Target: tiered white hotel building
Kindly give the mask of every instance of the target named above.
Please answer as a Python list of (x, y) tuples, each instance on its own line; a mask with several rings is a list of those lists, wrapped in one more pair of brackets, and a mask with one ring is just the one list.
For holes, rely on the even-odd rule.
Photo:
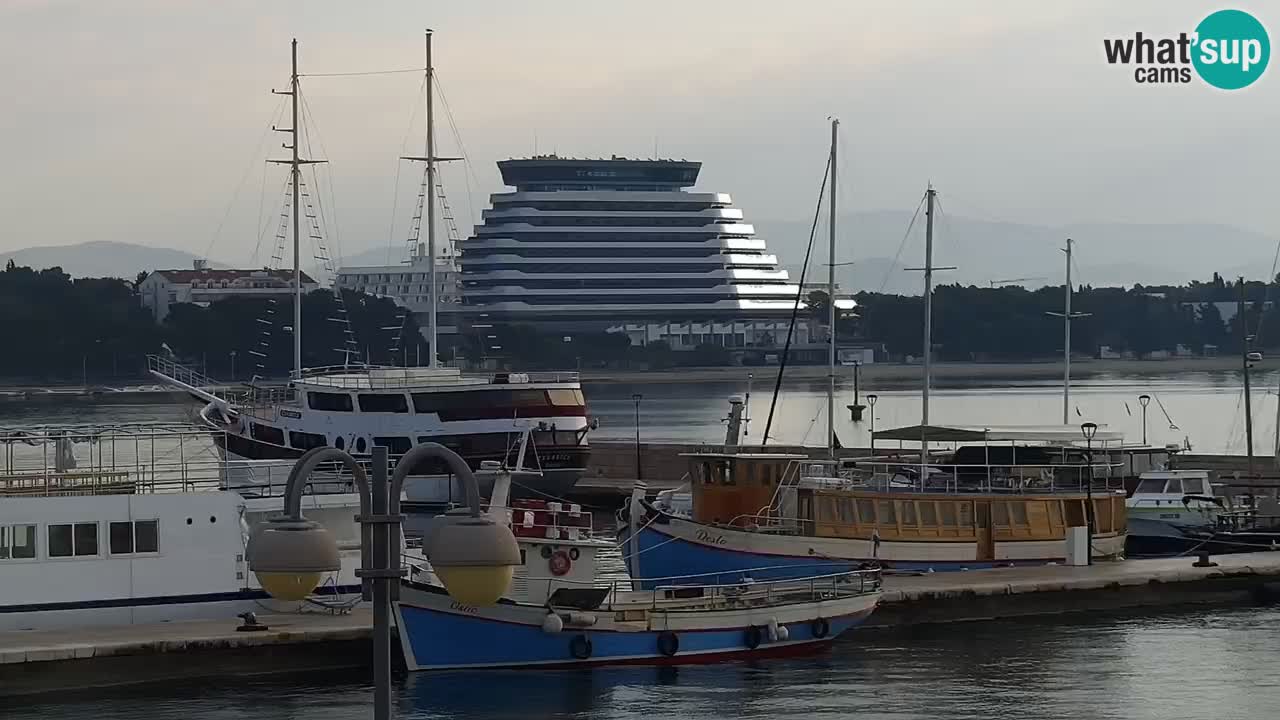
[[(676, 350), (707, 343), (731, 347), (767, 347), (782, 344), (800, 286), (791, 280), (726, 193), (690, 192), (702, 164), (683, 160), (573, 159), (552, 155), (498, 162), (504, 182), (516, 191), (493, 194), (474, 236), (462, 242), (462, 310), (472, 324), (524, 324), (567, 331), (592, 329), (626, 332), (637, 345), (664, 339)], [(800, 323), (793, 343), (811, 343), (809, 326)], [(838, 308), (853, 309), (853, 300), (837, 300)]]

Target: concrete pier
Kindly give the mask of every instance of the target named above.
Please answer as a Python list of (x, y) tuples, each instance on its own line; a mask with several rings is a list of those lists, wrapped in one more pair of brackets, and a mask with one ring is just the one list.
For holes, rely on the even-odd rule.
[(1214, 556), (1212, 567), (1196, 567), (1194, 557), (1106, 562), (1084, 567), (1046, 566), (887, 576), (882, 603), (870, 619), (870, 626), (886, 627), (1032, 616), (1046, 616), (1140, 608), (1172, 608), (1182, 606), (1280, 600), (1280, 551)]
[[(306, 670), (364, 668), (370, 659), (371, 613), (361, 610), (344, 616), (315, 613), (259, 616), (270, 629), (262, 632), (238, 632), (238, 618), (104, 628), (0, 633), (0, 698), (25, 694), (180, 679), (292, 673)], [(1271, 602), (1280, 599), (1280, 551), (1214, 557), (1215, 567), (1195, 567), (1194, 557), (1102, 563), (1087, 567), (1047, 566), (886, 576), (884, 599), (868, 623), (870, 627), (888, 629), (916, 625), (1037, 616), (1066, 616), (1092, 612)], [(840, 642), (858, 642), (856, 631)]]
[(268, 631), (238, 632), (239, 618), (57, 630), (0, 632), (0, 698), (33, 693), (125, 685), (134, 683), (338, 669), (367, 666), (371, 652), (372, 612), (362, 609), (343, 616), (317, 612), (280, 615), (258, 615), (258, 622), (269, 627)]

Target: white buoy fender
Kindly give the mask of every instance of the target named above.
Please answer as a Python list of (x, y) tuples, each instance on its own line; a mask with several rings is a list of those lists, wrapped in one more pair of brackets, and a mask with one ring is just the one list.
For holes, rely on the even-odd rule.
[(542, 624), (542, 628), (544, 632), (551, 634), (560, 633), (563, 629), (563, 621), (556, 613), (548, 613), (544, 618)]
[(766, 627), (766, 631), (769, 642), (776, 642), (780, 639), (779, 634), (779, 626), (776, 617), (771, 617), (768, 622)]
[(596, 615), (589, 613), (574, 611), (570, 611), (565, 618), (569, 625), (576, 627), (589, 627), (595, 625), (599, 619)]

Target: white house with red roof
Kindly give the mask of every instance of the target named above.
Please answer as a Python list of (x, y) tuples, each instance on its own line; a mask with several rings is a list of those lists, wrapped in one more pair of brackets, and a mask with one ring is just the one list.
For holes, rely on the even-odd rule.
[[(150, 310), (157, 322), (163, 322), (174, 304), (189, 303), (206, 306), (210, 303), (232, 297), (274, 298), (288, 300), (294, 293), (293, 271), (284, 269), (211, 269), (198, 259), (191, 270), (154, 270), (138, 285), (142, 305)], [(319, 284), (303, 272), (301, 276), (302, 290), (306, 293), (319, 288)]]

